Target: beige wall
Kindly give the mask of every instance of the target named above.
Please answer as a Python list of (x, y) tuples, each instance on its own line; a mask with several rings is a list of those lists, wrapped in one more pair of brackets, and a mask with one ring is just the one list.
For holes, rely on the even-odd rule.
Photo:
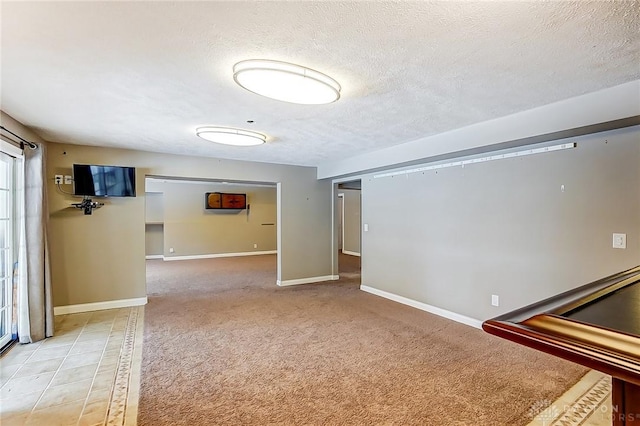
[(150, 191), (150, 181), (146, 180), (145, 205), (145, 219), (146, 223), (164, 223), (164, 195), (161, 189), (153, 188), (153, 191)]
[(162, 256), (164, 252), (164, 225), (160, 223), (147, 223), (145, 226), (145, 256)]
[(164, 251), (164, 196), (162, 192), (149, 192), (152, 190), (147, 183), (145, 198), (145, 254), (148, 256), (162, 256)]
[[(161, 181), (147, 180), (147, 188), (162, 193), (163, 205), (158, 207), (156, 202), (148, 203), (158, 196), (147, 194), (147, 218), (153, 218), (164, 223), (164, 250), (160, 253), (167, 257), (251, 252), (276, 250), (276, 186), (258, 186), (230, 185), (202, 182)], [(204, 206), (205, 192), (220, 192), (243, 193), (247, 195), (248, 210), (206, 210)], [(170, 248), (175, 249), (172, 254)]]
[[(137, 151), (51, 143), (48, 158), (48, 172), (50, 212), (50, 236), (54, 306), (60, 306), (141, 297), (145, 297), (145, 175), (191, 178), (235, 180), (258, 182), (279, 183), (281, 208), (277, 227), (279, 235), (279, 280), (300, 279), (331, 275), (331, 183), (317, 180), (315, 168), (172, 155)], [(137, 198), (110, 198), (105, 201), (106, 205), (89, 216), (69, 206), (78, 199), (56, 191), (53, 181), (53, 174), (70, 174), (74, 163), (105, 164), (136, 167)], [(71, 191), (71, 186), (65, 186), (66, 190)]]
[[(369, 224), (369, 231), (362, 234), (362, 284), (473, 318), (483, 320), (640, 264), (640, 128), (636, 127), (585, 136), (557, 142), (578, 142), (577, 148), (561, 151), (409, 174), (405, 176), (373, 178), (373, 174), (362, 179), (363, 224)], [(612, 248), (612, 233), (627, 233), (627, 250)], [(491, 294), (500, 295), (501, 307), (491, 307)]]

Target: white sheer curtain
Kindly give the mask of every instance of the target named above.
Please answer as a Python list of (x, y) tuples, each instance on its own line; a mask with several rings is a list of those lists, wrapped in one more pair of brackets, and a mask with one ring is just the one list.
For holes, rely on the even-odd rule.
[(53, 309), (51, 291), (49, 256), (47, 240), (47, 229), (48, 215), (45, 173), (45, 145), (39, 144), (37, 149), (31, 149), (25, 146), (23, 167), (18, 170), (17, 178), (18, 192), (19, 196), (17, 201), (19, 222), (18, 239), (19, 239), (17, 300), (18, 328), (19, 343), (32, 343), (53, 335)]

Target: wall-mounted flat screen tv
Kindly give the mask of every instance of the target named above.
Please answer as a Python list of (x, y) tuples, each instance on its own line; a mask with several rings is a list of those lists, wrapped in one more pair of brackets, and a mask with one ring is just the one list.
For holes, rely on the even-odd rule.
[(246, 194), (237, 194), (213, 192), (214, 193), (205, 193), (205, 209), (235, 209), (237, 210), (242, 209), (246, 209)]
[(135, 184), (135, 168), (129, 167), (95, 165), (73, 164), (74, 194), (81, 196), (106, 197), (136, 197)]

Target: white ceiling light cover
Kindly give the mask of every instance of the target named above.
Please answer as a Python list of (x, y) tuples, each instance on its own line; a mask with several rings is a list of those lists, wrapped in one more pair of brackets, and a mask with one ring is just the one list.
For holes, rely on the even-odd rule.
[(236, 146), (252, 146), (264, 144), (267, 138), (266, 135), (256, 132), (233, 128), (208, 126), (196, 128), (196, 135), (206, 140), (217, 143)]
[(248, 90), (257, 94), (274, 99), (297, 104), (326, 104), (339, 100), (341, 87), (339, 83), (332, 78), (320, 72), (301, 66), (284, 62), (268, 60), (261, 60), (253, 59), (239, 62), (233, 66), (234, 79), (239, 85)]

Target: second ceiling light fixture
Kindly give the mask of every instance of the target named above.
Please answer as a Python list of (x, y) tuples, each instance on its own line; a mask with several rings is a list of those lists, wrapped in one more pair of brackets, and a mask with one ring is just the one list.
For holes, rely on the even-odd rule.
[[(233, 77), (237, 84), (249, 91), (270, 98), (291, 103), (311, 105), (325, 104), (334, 102), (340, 98), (341, 86), (336, 80), (315, 70), (298, 65), (279, 61), (252, 59), (236, 63), (233, 68)], [(245, 146), (258, 145), (266, 142), (266, 136), (260, 133), (240, 129), (221, 127), (208, 126), (196, 128), (196, 135), (213, 142), (230, 145)]]

